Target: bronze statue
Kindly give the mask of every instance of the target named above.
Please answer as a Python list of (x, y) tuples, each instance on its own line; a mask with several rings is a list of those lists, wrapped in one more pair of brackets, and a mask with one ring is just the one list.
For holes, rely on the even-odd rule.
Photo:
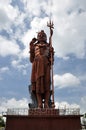
[[(50, 46), (50, 43), (47, 43), (47, 36), (44, 31), (45, 30), (40, 30), (42, 31), (38, 32), (37, 38), (33, 38), (31, 42), (30, 43), (30, 60), (32, 64), (32, 70), (31, 79), (32, 93), (33, 91), (36, 95), (37, 100), (38, 108), (49, 108), (49, 101), (51, 93), (51, 88), (50, 90), (51, 82), (51, 73), (50, 75), (51, 68), (51, 64), (54, 64), (52, 63), (51, 62), (51, 56), (53, 53), (53, 56), (54, 57), (54, 51), (53, 47)], [(54, 58), (53, 58), (53, 59), (54, 62)], [(44, 106), (43, 104), (44, 102)]]

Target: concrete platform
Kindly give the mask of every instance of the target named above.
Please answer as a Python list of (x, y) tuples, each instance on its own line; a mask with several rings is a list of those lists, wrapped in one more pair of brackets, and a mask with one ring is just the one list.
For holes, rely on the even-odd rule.
[[(59, 115), (58, 110), (56, 114), (56, 110), (50, 110), (50, 113), (49, 110), (48, 111), (46, 110), (42, 111), (41, 114), (39, 114), (37, 113), (41, 111), (35, 110), (35, 114), (33, 114), (33, 110), (30, 110), (30, 111), (29, 115), (6, 115), (6, 129), (4, 130), (81, 130), (80, 115)], [(48, 112), (48, 114), (46, 113)]]

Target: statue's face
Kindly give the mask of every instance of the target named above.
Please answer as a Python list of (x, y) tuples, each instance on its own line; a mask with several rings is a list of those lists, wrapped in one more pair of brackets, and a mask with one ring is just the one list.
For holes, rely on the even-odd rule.
[(46, 42), (47, 41), (47, 37), (43, 30), (42, 31), (38, 33), (37, 38), (39, 42), (44, 42), (42, 41)]

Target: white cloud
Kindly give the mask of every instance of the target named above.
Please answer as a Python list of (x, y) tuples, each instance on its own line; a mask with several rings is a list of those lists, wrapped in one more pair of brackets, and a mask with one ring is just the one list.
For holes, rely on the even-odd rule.
[(20, 61), (14, 60), (12, 62), (12, 66), (16, 68), (18, 66), (19, 62)]
[(69, 108), (79, 108), (81, 107), (77, 104), (76, 103), (70, 104), (68, 102), (64, 101), (60, 102), (55, 102), (56, 109), (57, 108), (61, 108), (59, 109), (64, 108), (62, 109)]
[(56, 87), (61, 88), (70, 87), (74, 87), (80, 84), (80, 80), (75, 76), (70, 73), (66, 73), (62, 75), (54, 75), (54, 82)]
[[(73, 54), (74, 55), (78, 58), (84, 58), (85, 56), (85, 30), (86, 22), (84, 22), (84, 25), (83, 22), (84, 21), (86, 21), (86, 16), (85, 18), (86, 12), (84, 12), (80, 14), (78, 12), (79, 8), (84, 8), (84, 3), (83, 5), (80, 1), (79, 4), (77, 1), (74, 5), (74, 1), (71, 0), (71, 1), (66, 0), (64, 4), (64, 1), (62, 0), (59, 2), (58, 3), (60, 4), (56, 4), (57, 1), (53, 1), (53, 5), (52, 10), (53, 16), (55, 20), (54, 19), (55, 29), (54, 33), (55, 32), (53, 40), (55, 48), (56, 54), (57, 56), (65, 58), (63, 57), (65, 57), (69, 54)], [(70, 14), (71, 15), (67, 14), (68, 9), (69, 10), (71, 9), (74, 11)], [(75, 9), (76, 7), (76, 11)], [(35, 23), (36, 25), (36, 22)]]
[[(86, 13), (78, 14), (74, 12), (75, 13), (70, 14), (72, 15), (67, 15), (67, 14), (60, 18), (56, 24), (56, 27), (58, 23), (58, 30), (57, 28), (56, 31), (54, 38), (55, 40), (54, 46), (55, 46), (56, 55), (60, 57), (64, 57), (68, 55), (68, 54), (72, 54), (76, 56), (78, 58), (84, 58), (85, 56), (85, 25), (86, 27), (85, 22), (83, 25), (83, 21), (86, 21), (85, 17)], [(56, 47), (57, 46), (59, 47)]]
[(82, 114), (86, 113), (86, 96), (82, 97), (81, 98), (79, 104), (75, 103), (68, 103), (67, 101), (57, 102), (56, 100), (55, 104), (55, 107), (60, 109), (71, 108), (79, 108), (80, 110), (81, 115)]
[[(86, 19), (85, 4), (86, 4), (85, 0), (83, 0), (83, 3), (81, 0), (79, 1), (76, 0), (76, 2), (73, 0), (65, 0), (65, 2), (64, 4), (64, 0), (53, 0), (52, 2), (44, 0), (41, 1), (41, 2), (38, 0), (33, 1), (23, 0), (20, 1), (24, 4), (24, 12), (19, 12), (19, 10), (17, 7), (13, 7), (11, 4), (11, 0), (6, 0), (6, 2), (1, 0), (0, 12), (2, 12), (0, 16), (2, 18), (0, 19), (1, 25), (1, 29), (6, 29), (9, 24), (9, 29), (7, 29), (11, 36), (14, 40), (19, 39), (23, 44), (25, 48), (20, 56), (28, 58), (28, 44), (31, 39), (35, 36), (36, 38), (36, 32), (41, 31), (39, 30), (43, 29), (47, 32), (48, 36), (49, 31), (46, 25), (48, 20), (48, 17), (42, 17), (42, 11), (43, 11), (48, 15), (49, 15), (51, 10), (52, 14), (52, 18), (54, 22), (55, 29), (54, 30), (53, 41), (53, 45), (55, 49), (55, 52), (56, 56), (61, 57), (65, 59), (68, 59), (70, 54), (74, 55), (78, 58), (85, 58), (85, 40), (86, 28), (85, 30), (86, 23)], [(26, 24), (24, 20), (26, 18), (27, 18), (29, 22), (28, 25), (31, 27), (29, 28), (28, 26), (28, 31), (26, 31)], [(9, 32), (11, 31), (13, 32), (12, 28), (11, 27), (11, 22), (16, 28), (17, 26), (15, 34)], [(82, 11), (80, 14), (79, 11), (80, 9), (85, 11)]]
[[(44, 19), (36, 17), (31, 21), (31, 29), (27, 29), (29, 30), (26, 32), (25, 31), (23, 36), (22, 34), (21, 40), (24, 45), (25, 49), (24, 48), (21, 54), (21, 56), (25, 58), (29, 57), (29, 44), (33, 37), (36, 37), (37, 39), (37, 32), (38, 32), (43, 29), (47, 32), (46, 24), (48, 20), (48, 19), (46, 16)], [(40, 22), (40, 27), (39, 25)]]
[[(73, 0), (67, 1), (64, 3), (64, 1), (62, 0), (61, 1), (58, 5), (59, 6), (56, 11), (55, 9), (54, 11), (54, 7), (53, 6), (53, 10), (55, 29), (54, 33), (55, 32), (54, 36), (53, 40), (54, 38), (54, 43), (56, 55), (59, 57), (63, 57), (63, 58), (70, 54), (72, 54), (76, 56), (78, 58), (84, 58), (85, 56), (85, 38), (86, 28), (85, 30), (86, 22), (86, 13), (85, 11), (81, 13), (78, 13), (78, 12), (80, 8), (84, 9), (84, 4), (86, 4), (86, 2), (85, 1), (81, 2), (80, 1), (74, 2)], [(66, 13), (70, 10), (70, 14)], [(57, 7), (57, 5), (54, 6)], [(56, 2), (55, 0), (54, 2)], [(60, 5), (61, 3), (61, 7)], [(84, 20), (84, 24), (83, 22)], [(65, 4), (62, 4), (63, 3)]]
[(8, 26), (9, 22), (9, 20), (8, 16), (7, 16), (5, 11), (1, 9), (0, 10), (0, 29), (6, 28)]
[(5, 6), (3, 5), (7, 4), (6, 5), (11, 3), (13, 1), (11, 0), (0, 0), (1, 5)]
[(0, 69), (0, 73), (4, 73), (10, 70), (9, 69), (8, 67), (3, 67), (1, 68)]
[(11, 64), (12, 66), (13, 67), (19, 71), (20, 73), (21, 71), (23, 75), (26, 75), (27, 73), (26, 69), (28, 69), (26, 68), (30, 66), (26, 63), (26, 64), (21, 63), (21, 59), (17, 60), (12, 60)]
[(6, 73), (5, 74), (9, 71), (9, 68), (7, 67), (1, 67), (0, 70), (0, 80), (3, 80), (2, 75), (2, 74)]
[(28, 100), (25, 98), (21, 98), (23, 99), (18, 100), (14, 98), (8, 99), (4, 98), (0, 98), (0, 113), (5, 112), (6, 112), (8, 108), (28, 108)]
[[(47, 20), (48, 22), (48, 17), (42, 18), (35, 17), (31, 23), (31, 28), (33, 29), (41, 31), (39, 30), (42, 29), (43, 27), (43, 30), (46, 26)], [(40, 27), (39, 25), (40, 22)]]
[[(14, 98), (8, 99), (4, 98), (0, 98), (0, 114), (3, 110), (3, 113), (5, 110), (6, 112), (8, 108), (28, 108), (28, 102), (29, 102), (27, 98), (23, 98), (19, 100), (18, 100)], [(66, 108), (64, 107), (69, 108), (79, 108), (79, 105), (74, 103), (75, 104), (69, 104), (68, 102), (64, 101), (62, 102), (55, 102), (55, 107), (58, 108)]]
[(12, 65), (14, 68), (18, 68), (19, 70), (24, 69), (28, 67), (28, 64), (23, 65), (22, 63), (21, 65), (21, 60), (14, 60), (12, 61)]
[[(28, 108), (28, 104), (29, 102), (27, 98), (23, 98), (18, 100), (14, 98), (8, 99), (4, 98), (0, 98), (0, 113), (5, 112), (6, 112), (8, 108)], [(86, 102), (86, 97), (82, 97), (81, 100), (80, 104), (74, 103), (68, 103), (67, 101), (57, 102), (56, 100), (55, 104), (55, 108), (65, 109), (66, 108), (80, 108), (80, 113), (85, 113), (86, 111), (85, 112), (86, 108), (86, 105), (85, 100)]]
[(34, 0), (30, 1), (26, 0), (21, 0), (22, 3), (23, 1), (25, 11), (28, 13), (29, 13), (29, 17), (35, 16), (39, 17), (41, 13), (41, 9), (45, 9), (46, 6), (48, 9), (48, 6), (46, 5), (47, 1), (43, 0), (41, 0), (41, 3), (40, 0)]
[(28, 44), (24, 47), (26, 48), (22, 50), (20, 57), (23, 58), (28, 58), (29, 56), (29, 45)]
[(4, 1), (6, 0), (1, 0), (0, 3), (0, 29), (5, 29), (9, 30), (9, 29), (11, 25), (13, 21), (14, 23), (14, 20), (18, 17), (19, 13), (19, 12), (18, 8), (14, 8), (11, 4), (11, 0), (8, 0)]
[[(22, 36), (22, 41), (26, 47), (27, 44), (28, 46), (28, 42), (30, 42), (33, 37), (37, 37), (37, 32), (43, 29), (47, 30), (46, 29), (46, 24), (48, 20), (48, 17), (42, 18), (35, 17), (31, 22), (31, 29), (30, 29), (26, 32), (25, 33), (23, 37)], [(39, 24), (40, 22), (40, 26)]]
[(84, 75), (79, 76), (79, 79), (82, 81), (86, 81), (86, 74), (82, 74)]
[[(76, 114), (74, 113), (78, 114), (82, 114), (83, 113), (80, 108), (80, 104), (72, 103), (69, 104), (68, 102), (64, 101), (60, 102), (56, 102), (55, 104), (55, 107), (60, 110), (60, 112), (59, 110), (60, 114), (70, 114), (68, 115), (72, 114)], [(66, 111), (63, 111), (64, 110)]]
[[(28, 103), (31, 101), (26, 98), (23, 98), (18, 100), (14, 98), (7, 99), (5, 98), (0, 98), (0, 113), (5, 112), (6, 112), (8, 108), (28, 108)], [(80, 113), (85, 113), (86, 111), (86, 96), (82, 97), (81, 98), (79, 104), (78, 104), (74, 102), (75, 103), (69, 103), (66, 101), (59, 102), (55, 101), (55, 108), (60, 108), (60, 109), (64, 108), (62, 109), (69, 108), (80, 108)]]
[(11, 41), (3, 37), (0, 37), (0, 44), (1, 42), (0, 47), (0, 56), (4, 56), (3, 57), (10, 55), (18, 55), (20, 53), (20, 49), (19, 46), (14, 42), (16, 41)]

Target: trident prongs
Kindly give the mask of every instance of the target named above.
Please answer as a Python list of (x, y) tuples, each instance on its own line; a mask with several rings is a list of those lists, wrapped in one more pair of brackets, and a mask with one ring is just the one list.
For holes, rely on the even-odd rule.
[(55, 28), (52, 26), (54, 26), (53, 21), (51, 23), (51, 19), (49, 23), (47, 21), (47, 26), (51, 28)]

